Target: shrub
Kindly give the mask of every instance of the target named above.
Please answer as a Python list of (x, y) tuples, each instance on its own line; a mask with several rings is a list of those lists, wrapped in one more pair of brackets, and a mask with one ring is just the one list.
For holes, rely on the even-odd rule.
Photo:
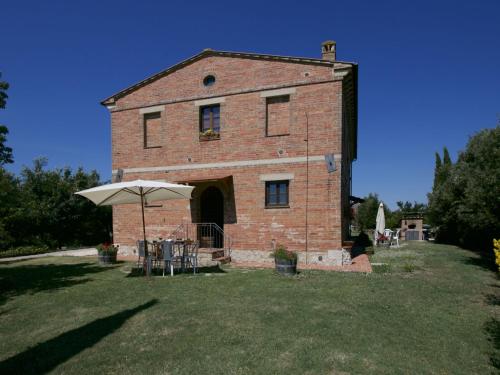
[(23, 256), (41, 254), (45, 253), (50, 252), (49, 248), (45, 246), (23, 246), (21, 247), (14, 248), (4, 251), (0, 251), (0, 258)]
[(495, 256), (495, 262), (498, 268), (498, 269), (500, 273), (500, 240), (494, 239), (493, 240), (493, 244), (494, 248), (493, 249)]
[(355, 240), (354, 245), (355, 246), (368, 247), (373, 245), (372, 239), (371, 241), (369, 237), (365, 232), (361, 232), (357, 237)]
[(118, 251), (118, 246), (116, 246), (110, 243), (102, 243), (104, 244), (100, 244), (95, 248), (98, 250), (98, 254), (101, 255), (116, 255)]
[(270, 255), (276, 259), (292, 260), (296, 261), (298, 257), (296, 252), (291, 251), (287, 250), (286, 246), (283, 245), (279, 243), (275, 250)]

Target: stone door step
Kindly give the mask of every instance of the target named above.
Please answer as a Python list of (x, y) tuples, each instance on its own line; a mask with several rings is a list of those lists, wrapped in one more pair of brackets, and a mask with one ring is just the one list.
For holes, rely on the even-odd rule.
[(224, 256), (222, 257), (214, 258), (211, 260), (219, 262), (223, 264), (228, 263), (231, 261), (231, 257), (229, 256)]

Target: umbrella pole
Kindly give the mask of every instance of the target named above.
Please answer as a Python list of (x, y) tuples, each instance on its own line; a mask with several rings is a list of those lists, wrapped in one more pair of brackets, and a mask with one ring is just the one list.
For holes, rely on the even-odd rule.
[(146, 234), (145, 227), (144, 205), (144, 198), (143, 189), (141, 186), (139, 189), (141, 200), (142, 219), (143, 229), (143, 233), (145, 252), (147, 265), (146, 263), (146, 275), (150, 277), (150, 263), (149, 252), (147, 246)]

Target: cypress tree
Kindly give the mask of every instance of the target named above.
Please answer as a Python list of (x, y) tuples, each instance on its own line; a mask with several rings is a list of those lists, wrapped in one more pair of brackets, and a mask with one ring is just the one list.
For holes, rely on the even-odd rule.
[(434, 175), (433, 192), (439, 184), (440, 182), (440, 178), (439, 178), (441, 171), (442, 167), (442, 163), (441, 158), (438, 152), (436, 152), (435, 155), (435, 168)]
[(451, 159), (449, 155), (449, 153), (446, 147), (444, 147), (443, 152), (443, 166), (444, 166), (448, 167), (452, 165), (452, 163)]

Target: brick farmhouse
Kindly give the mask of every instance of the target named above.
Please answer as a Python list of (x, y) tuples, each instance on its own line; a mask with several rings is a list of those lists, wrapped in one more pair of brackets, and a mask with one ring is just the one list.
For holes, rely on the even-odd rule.
[[(322, 58), (308, 58), (249, 53), (217, 51), (208, 49), (117, 93), (101, 102), (110, 110), (112, 135), (112, 163), (114, 180), (149, 179), (194, 185), (193, 199), (148, 203), (145, 210), (147, 236), (152, 239), (186, 235), (200, 240), (200, 247), (213, 255), (216, 249), (223, 249), (235, 264), (272, 262), (268, 254), (277, 243), (299, 252), (299, 264), (334, 266), (342, 265), (342, 247), (349, 234), (352, 165), (357, 153), (357, 63), (336, 61), (336, 43), (329, 41), (322, 44)], [(114, 240), (124, 254), (132, 255), (142, 234), (140, 206), (124, 205), (113, 207)]]

